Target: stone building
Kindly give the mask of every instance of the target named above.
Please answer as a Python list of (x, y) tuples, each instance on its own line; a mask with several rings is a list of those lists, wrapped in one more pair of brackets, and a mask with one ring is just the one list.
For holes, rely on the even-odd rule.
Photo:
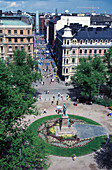
[(7, 58), (9, 58), (11, 61), (13, 58), (13, 50), (19, 49), (20, 51), (23, 47), (27, 53), (33, 57), (34, 55), (33, 38), (34, 37), (32, 33), (32, 25), (30, 25), (20, 20), (16, 20), (8, 19), (9, 20), (4, 19), (0, 19), (0, 57), (3, 60)]
[(56, 41), (56, 62), (58, 67), (58, 71), (60, 75), (66, 81), (64, 82), (69, 82), (71, 77), (74, 73), (74, 69), (79, 63), (79, 58), (82, 57), (93, 56), (97, 55), (99, 56), (103, 56), (106, 51), (112, 46), (112, 28), (107, 27), (101, 28), (103, 27), (92, 28), (94, 27), (86, 27), (88, 26), (83, 27), (79, 24), (73, 24), (70, 26), (66, 26), (58, 31), (57, 30)]

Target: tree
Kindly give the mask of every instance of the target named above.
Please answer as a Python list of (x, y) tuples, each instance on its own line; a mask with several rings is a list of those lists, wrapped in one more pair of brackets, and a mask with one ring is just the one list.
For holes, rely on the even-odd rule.
[(100, 85), (106, 81), (105, 75), (106, 76), (105, 70), (105, 66), (102, 62), (100, 58), (101, 57), (96, 56), (93, 58), (89, 56), (86, 60), (86, 58), (82, 58), (80, 61), (80, 64), (76, 67), (76, 71), (73, 77), (72, 78), (72, 82), (77, 85), (82, 88), (81, 94), (87, 96), (91, 101), (91, 98), (98, 94), (99, 89)]
[[(40, 143), (40, 144), (33, 143), (31, 132), (27, 132), (27, 125), (23, 122), (22, 118), (23, 118), (25, 114), (37, 114), (39, 113), (35, 113), (34, 107), (32, 107), (32, 105), (35, 101), (33, 97), (35, 91), (31, 86), (32, 81), (36, 81), (40, 76), (40, 73), (38, 76), (38, 73), (33, 71), (33, 68), (34, 62), (29, 55), (28, 57), (23, 49), (22, 51), (17, 50), (15, 53), (14, 63), (11, 63), (8, 61), (6, 66), (0, 59), (0, 115), (0, 150), (1, 154), (0, 159), (0, 166), (1, 168), (6, 167), (6, 169), (19, 169), (20, 166), (22, 169), (35, 168), (39, 167), (37, 168), (47, 167), (47, 159), (45, 151), (45, 146), (44, 145)], [(21, 156), (22, 154), (21, 161), (20, 158), (20, 148), (21, 150)], [(40, 149), (42, 149), (41, 151), (40, 153)], [(22, 158), (23, 156), (24, 158), (23, 160)]]
[(104, 62), (108, 63), (107, 64), (108, 72), (110, 72), (111, 74), (112, 70), (112, 45), (105, 54), (104, 57)]

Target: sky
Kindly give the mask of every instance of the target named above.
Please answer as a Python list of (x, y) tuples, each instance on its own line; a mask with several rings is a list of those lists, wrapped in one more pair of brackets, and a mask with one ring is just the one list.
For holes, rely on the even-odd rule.
[(14, 11), (21, 10), (25, 12), (37, 12), (35, 11), (44, 12), (49, 12), (54, 13), (57, 7), (57, 11), (58, 13), (62, 13), (66, 10), (68, 10), (70, 14), (71, 13), (77, 13), (75, 12), (81, 13), (86, 12), (90, 12), (93, 10), (90, 8), (81, 8), (84, 7), (99, 7), (99, 9), (95, 9), (95, 11), (98, 13), (103, 13), (112, 14), (112, 0), (9, 0), (0, 0), (0, 8), (3, 12), (6, 11), (10, 11), (8, 10)]

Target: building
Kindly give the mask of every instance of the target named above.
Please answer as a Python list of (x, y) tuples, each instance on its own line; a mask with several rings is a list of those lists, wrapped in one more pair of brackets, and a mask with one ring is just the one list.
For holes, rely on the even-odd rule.
[(49, 33), (49, 38), (48, 40), (50, 44), (54, 46), (54, 42), (56, 38), (56, 31), (57, 31), (64, 27), (64, 25), (67, 25), (69, 23), (78, 23), (84, 25), (82, 26), (88, 25), (86, 26), (90, 26), (90, 16), (75, 16), (68, 14), (70, 15), (67, 15), (63, 14), (65, 15), (55, 17), (49, 21), (49, 31), (48, 35)]
[(58, 71), (60, 75), (65, 81), (65, 82), (69, 82), (71, 78), (71, 77), (74, 73), (74, 69), (79, 63), (79, 58), (82, 57), (92, 56), (96, 55), (103, 56), (106, 51), (112, 46), (112, 28), (107, 27), (101, 28), (103, 27), (92, 28), (94, 27), (86, 27), (88, 26), (83, 27), (79, 24), (71, 24), (70, 26), (66, 26), (58, 31), (57, 30), (56, 41), (56, 57), (57, 55), (56, 61), (58, 69)]
[(20, 20), (4, 19), (0, 19), (0, 58), (2, 58), (2, 60), (9, 58), (11, 61), (13, 58), (13, 50), (19, 49), (20, 51), (23, 47), (27, 53), (33, 57), (34, 55), (33, 38), (34, 37), (32, 33), (32, 25), (28, 25), (28, 24)]

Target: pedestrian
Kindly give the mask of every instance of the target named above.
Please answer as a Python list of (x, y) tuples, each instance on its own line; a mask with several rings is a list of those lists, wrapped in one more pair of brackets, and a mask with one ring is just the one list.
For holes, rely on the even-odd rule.
[(111, 117), (111, 112), (109, 112), (107, 116)]
[(44, 86), (44, 82), (43, 80), (43, 84)]
[(58, 91), (58, 97), (60, 97), (60, 93)]
[(45, 108), (43, 112), (43, 113), (47, 113)]
[(61, 95), (62, 101), (63, 99), (63, 95)]
[(55, 96), (53, 94), (53, 100), (55, 100)]
[(57, 99), (56, 105), (58, 105), (58, 101)]
[(52, 100), (51, 103), (51, 105), (55, 102)]
[(47, 94), (49, 94), (49, 90), (48, 89)]

